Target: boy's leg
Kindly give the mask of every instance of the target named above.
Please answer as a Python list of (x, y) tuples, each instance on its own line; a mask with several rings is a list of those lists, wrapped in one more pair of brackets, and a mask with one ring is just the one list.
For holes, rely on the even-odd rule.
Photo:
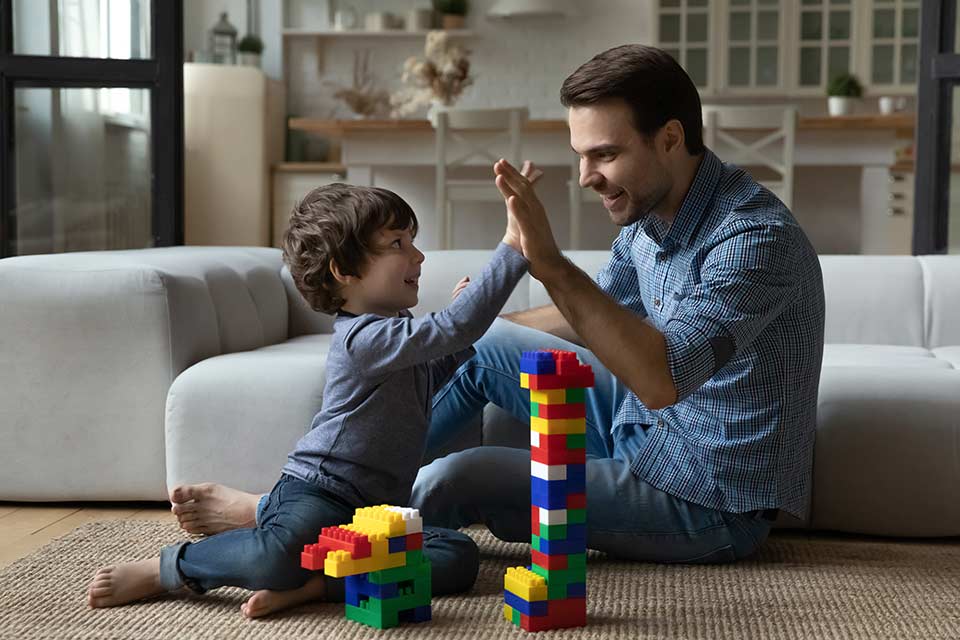
[[(588, 457), (586, 465), (587, 503), (587, 546), (623, 558), (660, 562), (727, 562), (753, 554), (769, 532), (770, 524), (757, 514), (734, 515), (699, 506), (674, 497), (637, 478), (623, 459)], [(441, 481), (417, 484), (412, 505), (420, 509), (426, 521), (439, 526), (457, 528), (479, 523), (484, 524), (500, 539), (513, 542), (528, 542), (530, 538), (530, 462), (527, 450), (499, 447), (479, 447), (449, 455), (423, 468), (420, 474), (429, 473), (434, 465), (446, 464)]]
[(608, 372), (591, 351), (552, 335), (499, 318), (475, 345), (476, 355), (460, 367), (449, 383), (434, 395), (432, 419), (428, 435), (426, 457), (456, 436), (487, 403), (491, 402), (503, 408), (523, 422), (529, 419), (529, 392), (519, 387), (519, 363), (522, 352), (544, 349), (556, 349), (576, 352), (580, 360), (594, 369), (595, 385), (586, 391), (587, 427), (587, 453), (608, 458), (613, 452), (613, 443), (609, 429), (616, 411), (626, 392), (622, 384)]

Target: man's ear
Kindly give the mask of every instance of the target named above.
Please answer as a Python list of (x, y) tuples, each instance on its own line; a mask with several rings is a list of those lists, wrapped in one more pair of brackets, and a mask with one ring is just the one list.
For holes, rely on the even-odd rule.
[(670, 119), (663, 127), (661, 131), (662, 139), (662, 149), (665, 153), (669, 153), (685, 148), (685, 132), (682, 123), (676, 119)]
[(337, 281), (342, 285), (350, 285), (358, 279), (356, 276), (343, 274), (333, 258), (331, 258), (329, 262), (329, 270)]

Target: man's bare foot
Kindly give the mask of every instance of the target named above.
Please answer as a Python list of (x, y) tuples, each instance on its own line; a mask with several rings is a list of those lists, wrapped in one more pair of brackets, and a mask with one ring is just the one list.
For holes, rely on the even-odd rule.
[(171, 510), (177, 517), (181, 528), (189, 533), (210, 535), (233, 529), (254, 527), (258, 502), (261, 496), (214, 483), (175, 486), (169, 496), (172, 506)]
[(160, 569), (159, 557), (152, 559), (103, 567), (98, 570), (88, 586), (88, 603), (91, 608), (97, 608), (121, 605), (165, 592), (159, 581)]
[(325, 595), (325, 581), (323, 576), (314, 576), (303, 586), (297, 589), (281, 591), (261, 590), (254, 593), (240, 608), (243, 615), (248, 618), (255, 618), (264, 616), (270, 613), (295, 606), (306, 602), (323, 599)]

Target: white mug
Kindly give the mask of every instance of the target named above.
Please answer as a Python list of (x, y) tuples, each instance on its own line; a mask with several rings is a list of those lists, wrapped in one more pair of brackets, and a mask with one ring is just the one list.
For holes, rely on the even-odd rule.
[(883, 96), (879, 98), (879, 109), (881, 114), (888, 115), (894, 113), (896, 109), (896, 101), (894, 97), (887, 96)]

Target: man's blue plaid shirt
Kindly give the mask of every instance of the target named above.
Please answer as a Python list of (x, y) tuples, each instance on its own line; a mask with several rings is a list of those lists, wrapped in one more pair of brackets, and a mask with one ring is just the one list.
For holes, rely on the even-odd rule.
[(613, 245), (610, 263), (598, 275), (599, 286), (617, 301), (645, 318), (665, 336), (668, 362), (679, 398), (675, 404), (655, 412), (645, 407), (631, 391), (619, 408), (611, 431), (615, 445), (634, 451), (631, 470), (654, 487), (691, 502), (733, 513), (776, 507), (802, 518), (809, 504), (817, 396), (823, 346), (824, 296), (819, 259), (789, 209), (738, 167), (723, 163), (708, 149), (674, 221), (669, 228), (653, 215), (622, 229)]

